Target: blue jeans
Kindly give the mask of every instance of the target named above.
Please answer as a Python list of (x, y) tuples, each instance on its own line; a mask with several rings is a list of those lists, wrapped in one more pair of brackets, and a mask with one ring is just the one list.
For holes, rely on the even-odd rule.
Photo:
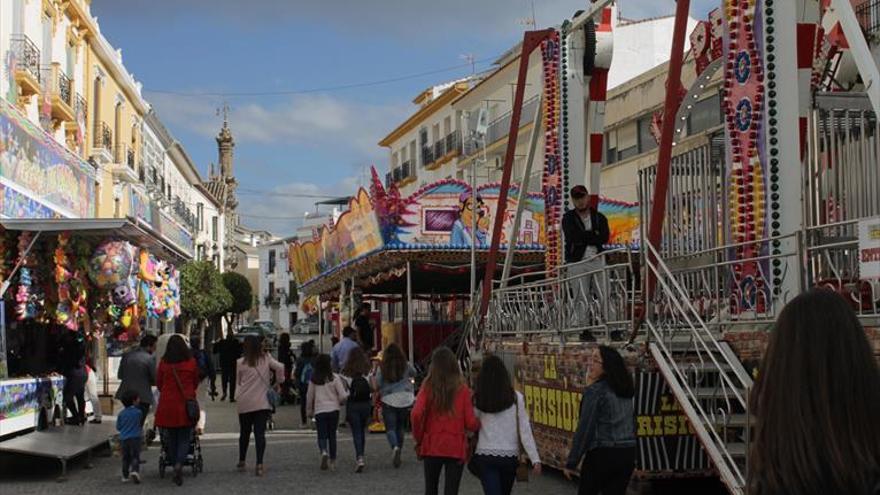
[(479, 468), (481, 484), (485, 495), (510, 495), (516, 476), (516, 470), (518, 462), (516, 457), (509, 457), (477, 455), (474, 460)]
[(396, 408), (386, 404), (382, 404), (383, 421), (385, 425), (387, 439), (392, 449), (396, 447), (403, 449), (404, 431), (403, 427), (409, 416), (409, 408)]
[(182, 464), (186, 461), (189, 451), (192, 432), (192, 427), (181, 427), (179, 428), (162, 428), (162, 433), (165, 439), (165, 445), (166, 453), (169, 464), (173, 465)]
[(329, 447), (329, 455), (331, 460), (336, 460), (337, 442), (336, 438), (339, 419), (339, 411), (315, 414), (318, 437), (318, 446), (321, 452), (328, 452)]
[(366, 429), (372, 414), (372, 403), (368, 401), (364, 402), (352, 402), (347, 404), (347, 421), (351, 428), (356, 455), (356, 457), (364, 457)]

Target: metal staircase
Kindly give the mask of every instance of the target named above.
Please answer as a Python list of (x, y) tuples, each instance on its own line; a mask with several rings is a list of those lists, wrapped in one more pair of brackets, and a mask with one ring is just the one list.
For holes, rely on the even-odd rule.
[(719, 473), (721, 479), (733, 495), (746, 494), (747, 462), (751, 423), (748, 400), (753, 381), (731, 348), (709, 329), (692, 303), (691, 297), (662, 260), (656, 248), (645, 242), (645, 266), (657, 279), (656, 289), (646, 304), (645, 323), (649, 331), (648, 349), (690, 422), (693, 429)]

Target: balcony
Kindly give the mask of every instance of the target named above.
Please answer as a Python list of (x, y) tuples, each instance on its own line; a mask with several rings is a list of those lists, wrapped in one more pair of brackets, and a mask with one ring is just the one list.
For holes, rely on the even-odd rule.
[(398, 180), (398, 186), (404, 186), (410, 183), (415, 181), (416, 177), (416, 164), (414, 160), (409, 160), (404, 162), (401, 167), (396, 170), (400, 170), (400, 177)]
[(56, 62), (44, 68), (44, 75), (47, 79), (47, 87), (49, 99), (51, 106), (52, 118), (56, 123), (67, 122), (75, 122), (76, 116), (74, 111), (75, 105), (73, 87), (73, 82), (61, 69), (61, 64)]
[(867, 0), (855, 7), (855, 12), (859, 23), (866, 35), (870, 36), (876, 36), (880, 30), (880, 0)]
[[(510, 124), (513, 113), (509, 111), (489, 122), (485, 136), (485, 146), (488, 147), (501, 140), (507, 138), (510, 130)], [(519, 127), (521, 129), (533, 122), (538, 106), (538, 96), (536, 95), (523, 103), (523, 106), (520, 118)], [(464, 145), (463, 154), (469, 156), (479, 152), (484, 143), (471, 139)], [(476, 128), (473, 124), (470, 128)], [(477, 118), (475, 114), (473, 118)]]
[(436, 160), (438, 160), (445, 156), (446, 152), (445, 145), (445, 139), (438, 139), (434, 144), (434, 156)]
[(113, 160), (113, 174), (114, 180), (134, 184), (142, 182), (136, 169), (134, 152), (127, 144), (118, 144), (114, 147)]
[(41, 88), (40, 52), (36, 45), (25, 35), (13, 35), (11, 38), (11, 49), (15, 58), (15, 71), (14, 75), (15, 81), (19, 88), (21, 96), (27, 98), (40, 92)]
[(423, 166), (427, 167), (434, 162), (435, 157), (433, 149), (431, 146), (424, 146), (422, 149), (422, 162)]
[(276, 307), (280, 306), (281, 298), (276, 295), (267, 295), (264, 299), (264, 306), (269, 307)]
[(84, 122), (86, 122), (88, 113), (87, 106), (85, 99), (79, 94), (77, 94), (75, 100), (75, 106), (74, 108), (77, 119), (80, 119)]
[(112, 149), (113, 145), (113, 134), (108, 125), (104, 122), (96, 121), (93, 132), (93, 148), (92, 153), (99, 163), (108, 164), (113, 161)]

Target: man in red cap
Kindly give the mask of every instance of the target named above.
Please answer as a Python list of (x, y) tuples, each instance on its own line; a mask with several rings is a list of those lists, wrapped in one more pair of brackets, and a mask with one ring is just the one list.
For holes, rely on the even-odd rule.
[[(604, 259), (600, 254), (603, 250), (603, 246), (609, 242), (610, 233), (607, 218), (592, 206), (588, 190), (582, 185), (576, 185), (569, 191), (574, 208), (565, 213), (562, 220), (565, 244), (565, 261), (567, 265), (567, 277), (576, 277), (572, 282), (574, 303), (585, 302), (587, 308), (594, 307), (592, 295), (599, 293), (594, 285), (600, 281), (595, 275), (605, 267)], [(578, 320), (572, 323), (582, 326), (591, 324), (589, 315), (578, 315)], [(582, 307), (578, 303), (576, 307)]]

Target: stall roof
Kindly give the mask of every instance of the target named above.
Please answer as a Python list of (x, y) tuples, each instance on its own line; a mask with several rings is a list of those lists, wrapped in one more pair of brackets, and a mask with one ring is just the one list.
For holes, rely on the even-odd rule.
[(187, 261), (192, 257), (176, 246), (162, 239), (155, 230), (130, 218), (115, 219), (91, 218), (69, 219), (21, 219), (0, 219), (0, 223), (6, 230), (17, 231), (42, 232), (71, 232), (81, 236), (100, 237), (119, 237), (163, 254), (167, 258), (179, 261)]

